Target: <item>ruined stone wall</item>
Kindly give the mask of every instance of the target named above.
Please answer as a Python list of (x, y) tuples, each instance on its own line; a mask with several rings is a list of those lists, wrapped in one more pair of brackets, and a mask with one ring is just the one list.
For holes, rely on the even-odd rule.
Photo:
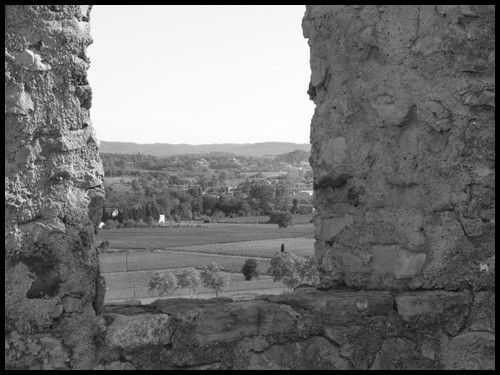
[(311, 49), (310, 63), (312, 72), (309, 93), (316, 106), (311, 128), (312, 150), (310, 160), (314, 171), (316, 219), (316, 251), (325, 284), (370, 289), (403, 289), (494, 290), (495, 174), (495, 80), (495, 6), (362, 6), (308, 6), (303, 22), (303, 31)]
[(96, 337), (100, 325), (94, 309), (99, 309), (96, 299), (96, 281), (99, 275), (96, 250), (93, 244), (94, 226), (100, 219), (103, 202), (102, 180), (103, 174), (96, 138), (90, 122), (91, 91), (86, 77), (89, 61), (86, 55), (86, 47), (92, 42), (89, 32), (89, 6), (6, 6), (5, 29), (5, 290), (6, 368), (89, 368), (95, 360)]
[(106, 306), (102, 315), (98, 295), (99, 269), (92, 237), (103, 207), (102, 171), (97, 144), (89, 119), (91, 92), (86, 79), (89, 8), (80, 6), (7, 6), (6, 11), (6, 151), (5, 350), (6, 368), (139, 369), (491, 369), (495, 367), (494, 211), (494, 6), (307, 6), (302, 28), (311, 48), (311, 83), (308, 91), (316, 106), (311, 128), (312, 151), (311, 158), (315, 180), (316, 248), (322, 279), (321, 289), (303, 288), (282, 296), (261, 296), (249, 301), (172, 299), (145, 306)]

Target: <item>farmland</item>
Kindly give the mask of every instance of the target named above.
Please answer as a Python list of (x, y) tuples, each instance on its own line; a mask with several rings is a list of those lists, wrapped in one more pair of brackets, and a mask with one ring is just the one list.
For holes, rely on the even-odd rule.
[(268, 240), (282, 238), (294, 238), (307, 237), (312, 238), (313, 228), (312, 224), (302, 224), (296, 225), (286, 228), (279, 228), (274, 224), (234, 224), (230, 223), (226, 224), (213, 223), (211, 224), (200, 224), (196, 226), (163, 227), (151, 228), (125, 228), (113, 230), (105, 230), (100, 232), (96, 239), (98, 245), (102, 241), (106, 240), (110, 242), (112, 248), (131, 249), (169, 249), (178, 247), (247, 241), (258, 240)]
[[(106, 302), (122, 300), (135, 297), (141, 299), (152, 298), (147, 289), (149, 279), (155, 270), (177, 270), (188, 267), (200, 268), (211, 262), (217, 263), (230, 277), (229, 288), (221, 295), (236, 298), (258, 294), (278, 293), (286, 289), (281, 283), (274, 283), (270, 277), (265, 274), (269, 266), (269, 259), (280, 251), (281, 244), (285, 245), (285, 250), (301, 256), (313, 254), (313, 226), (309, 224), (301, 224), (279, 229), (276, 225), (262, 224), (212, 224), (193, 226), (165, 227), (153, 228), (127, 228), (100, 232), (96, 239), (96, 245), (105, 240), (110, 241), (110, 249), (100, 254), (101, 270), (105, 276), (107, 285)], [(251, 257), (257, 260), (258, 270), (261, 275), (257, 280), (245, 281), (240, 271), (245, 259)], [(195, 297), (211, 297), (213, 293), (201, 287)], [(186, 296), (186, 292), (182, 291), (171, 296)]]
[[(137, 272), (106, 274), (106, 280), (107, 286), (106, 303), (131, 299), (147, 300), (144, 302), (151, 302), (158, 297), (149, 293), (147, 286), (150, 278), (155, 271), (139, 271)], [(228, 273), (230, 280), (228, 289), (224, 290), (220, 294), (221, 297), (241, 298), (245, 296), (252, 296), (262, 294), (280, 293), (288, 289), (281, 283), (273, 283), (271, 276), (262, 276), (255, 280), (246, 281), (242, 274)], [(196, 298), (214, 298), (214, 292), (204, 287), (200, 287), (196, 294)], [(168, 297), (190, 297), (190, 292), (181, 290)]]

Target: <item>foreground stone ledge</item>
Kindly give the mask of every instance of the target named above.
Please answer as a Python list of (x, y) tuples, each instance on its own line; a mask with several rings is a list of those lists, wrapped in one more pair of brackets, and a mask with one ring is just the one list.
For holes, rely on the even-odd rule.
[(295, 292), (276, 296), (262, 295), (252, 300), (235, 302), (228, 299), (196, 300), (186, 299), (158, 300), (147, 306), (105, 306), (104, 316), (107, 326), (98, 368), (149, 369), (399, 369), (494, 368), (494, 332), (476, 331), (484, 317), (478, 316), (471, 317), (470, 306), (488, 303), (485, 293), (431, 291), (413, 292), (358, 291), (340, 290), (322, 291), (311, 288), (299, 288)]

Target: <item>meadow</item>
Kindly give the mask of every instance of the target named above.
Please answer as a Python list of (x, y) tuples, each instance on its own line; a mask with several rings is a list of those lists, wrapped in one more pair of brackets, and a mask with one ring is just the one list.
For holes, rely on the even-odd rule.
[[(151, 302), (159, 297), (149, 293), (147, 286), (150, 279), (155, 271), (138, 271), (125, 274), (121, 273), (109, 274), (105, 275), (107, 288), (106, 297), (106, 303), (115, 302), (133, 299), (142, 300), (147, 303)], [(260, 294), (276, 294), (288, 290), (281, 282), (274, 282), (270, 276), (261, 276), (257, 279), (246, 281), (242, 274), (228, 273), (229, 280), (229, 287), (218, 294), (222, 297), (230, 297), (234, 299), (241, 299), (250, 298)], [(201, 286), (194, 295), (197, 298), (211, 298), (215, 297), (214, 291)], [(177, 297), (191, 297), (190, 291), (181, 290), (166, 297), (160, 298)]]
[[(141, 228), (127, 228), (101, 231), (96, 238), (96, 246), (105, 240), (110, 241), (110, 249), (100, 252), (100, 265), (107, 284), (106, 303), (135, 298), (143, 300), (155, 298), (148, 293), (147, 285), (154, 270), (169, 270), (173, 272), (188, 267), (200, 268), (211, 262), (217, 263), (230, 277), (229, 288), (221, 294), (234, 298), (247, 298), (260, 294), (280, 293), (286, 289), (282, 283), (274, 283), (267, 273), (270, 258), (280, 251), (281, 244), (285, 245), (286, 251), (302, 256), (314, 254), (313, 224), (300, 224), (285, 228), (279, 228), (274, 224), (232, 224), (212, 223), (208, 224), (173, 227)], [(240, 269), (247, 258), (256, 258), (257, 268), (261, 276), (250, 281), (245, 281)], [(201, 287), (194, 295), (198, 298), (210, 298), (214, 292)], [(171, 297), (189, 297), (188, 291), (180, 291)]]
[(112, 230), (102, 230), (96, 237), (96, 243), (106, 240), (110, 242), (112, 248), (131, 249), (167, 249), (197, 245), (204, 245), (218, 243), (228, 243), (244, 241), (307, 237), (312, 238), (313, 234), (313, 224), (299, 224), (284, 228), (280, 228), (275, 224), (253, 224), (211, 223), (207, 224), (190, 225), (174, 227), (167, 226), (163, 227), (129, 228), (124, 228)]
[[(223, 256), (215, 254), (191, 253), (176, 251), (143, 251), (129, 251), (127, 256), (125, 252), (107, 253), (100, 255), (101, 269), (103, 273), (145, 270), (176, 269), (189, 267), (200, 268), (211, 262), (217, 263), (222, 270), (229, 272), (240, 272), (242, 265), (247, 257), (237, 256)], [(269, 259), (257, 259), (259, 272), (264, 274), (269, 266)]]

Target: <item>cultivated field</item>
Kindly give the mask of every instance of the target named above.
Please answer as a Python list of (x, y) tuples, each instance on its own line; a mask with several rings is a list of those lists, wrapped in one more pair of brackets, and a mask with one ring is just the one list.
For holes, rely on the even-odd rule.
[[(146, 300), (144, 299), (155, 299), (159, 297), (149, 293), (147, 286), (150, 278), (155, 271), (139, 271), (137, 272), (105, 274), (107, 287), (106, 298), (107, 303), (132, 299)], [(257, 279), (249, 281), (245, 280), (242, 274), (228, 273), (230, 279), (228, 289), (221, 292), (218, 296), (231, 297), (251, 297), (261, 294), (279, 293), (288, 290), (281, 282), (273, 283), (271, 276), (262, 276)], [(201, 286), (194, 296), (197, 298), (211, 298), (215, 297), (214, 291)], [(185, 290), (181, 290), (167, 297), (191, 297), (190, 292)]]
[[(229, 223), (260, 224), (269, 223), (269, 216), (248, 216), (246, 217), (241, 217), (231, 218), (225, 217), (217, 221), (220, 223)], [(312, 217), (311, 215), (297, 215), (292, 215), (292, 222), (294, 225), (301, 224), (310, 224)]]
[[(147, 287), (150, 278), (154, 271), (166, 269), (175, 271), (188, 267), (200, 268), (211, 262), (217, 263), (230, 277), (229, 288), (220, 295), (239, 299), (261, 294), (280, 293), (286, 289), (282, 283), (276, 283), (266, 274), (270, 258), (279, 252), (281, 244), (285, 245), (285, 250), (298, 255), (312, 255), (314, 251), (313, 225), (309, 224), (295, 225), (289, 228), (279, 229), (276, 225), (260, 224), (205, 224), (201, 226), (191, 226), (148, 228), (129, 228), (101, 231), (96, 239), (96, 245), (105, 240), (110, 241), (110, 249), (100, 254), (101, 271), (106, 279), (107, 284), (106, 303), (135, 298), (143, 300), (153, 298), (148, 292)], [(241, 272), (241, 268), (246, 258), (256, 258), (261, 276), (258, 280), (245, 281)], [(213, 295), (213, 291), (201, 288), (194, 294), (198, 298), (207, 298)], [(189, 296), (189, 291), (181, 291), (171, 296)]]
[[(221, 269), (230, 272), (240, 272), (242, 265), (247, 257), (237, 256), (225, 256), (191, 252), (169, 251), (150, 251), (140, 250), (138, 251), (129, 251), (127, 257), (125, 252), (104, 253), (100, 255), (101, 268), (101, 272), (105, 273), (112, 272), (119, 272), (143, 270), (176, 269), (189, 267), (200, 268), (211, 262), (217, 263)], [(259, 272), (264, 274), (269, 266), (269, 259), (257, 259)]]
[(313, 237), (313, 224), (300, 224), (285, 228), (280, 228), (275, 224), (232, 224), (212, 223), (210, 224), (200, 224), (196, 226), (163, 227), (147, 228), (125, 228), (113, 230), (102, 230), (96, 237), (96, 244), (108, 239), (112, 248), (133, 249), (168, 249), (187, 246), (259, 240), (265, 240), (285, 238)]

